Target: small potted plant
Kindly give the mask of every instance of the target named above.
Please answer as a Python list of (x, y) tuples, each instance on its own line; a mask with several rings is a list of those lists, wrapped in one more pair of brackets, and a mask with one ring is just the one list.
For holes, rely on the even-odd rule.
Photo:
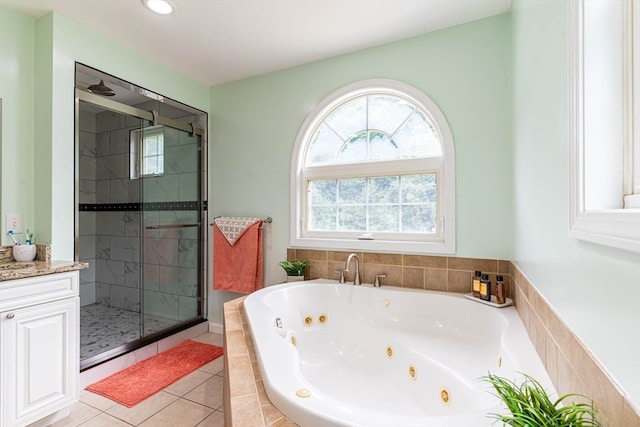
[(304, 280), (304, 271), (306, 268), (311, 266), (311, 262), (307, 260), (287, 260), (279, 262), (279, 264), (285, 271), (287, 275), (287, 282), (298, 281)]
[(511, 414), (499, 414), (493, 413), (489, 415), (508, 426), (520, 427), (533, 426), (576, 427), (600, 427), (601, 425), (598, 419), (598, 415), (592, 403), (577, 403), (568, 400), (573, 396), (591, 401), (584, 395), (573, 393), (566, 394), (553, 401), (551, 400), (546, 391), (539, 382), (530, 376), (522, 374), (525, 378), (521, 386), (510, 380), (488, 373), (490, 374), (479, 379), (490, 383), (496, 391), (496, 396), (500, 398)]

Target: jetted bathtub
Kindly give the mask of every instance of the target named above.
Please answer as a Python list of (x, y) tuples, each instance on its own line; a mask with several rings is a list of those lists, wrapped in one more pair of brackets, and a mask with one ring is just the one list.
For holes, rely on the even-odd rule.
[(413, 290), (387, 286), (376, 288), (366, 284), (356, 286), (323, 279), (271, 286), (247, 296), (244, 304), (266, 393), (273, 404), (292, 421), (304, 427), (349, 426), (383, 427), (472, 426), (492, 426), (495, 420), (487, 414), (504, 411), (489, 384), (478, 379), (489, 372), (520, 382), (522, 371), (539, 380), (546, 389), (553, 393), (554, 389), (514, 307), (497, 308), (472, 301), (460, 294)]

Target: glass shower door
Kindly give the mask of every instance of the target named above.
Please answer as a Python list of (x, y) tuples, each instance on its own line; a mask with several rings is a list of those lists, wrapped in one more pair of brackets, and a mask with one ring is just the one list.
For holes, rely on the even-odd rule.
[(202, 315), (200, 287), (203, 257), (202, 235), (204, 225), (201, 218), (202, 206), (201, 176), (202, 160), (201, 139), (199, 135), (167, 126), (145, 126), (135, 138), (138, 142), (137, 152), (132, 153), (131, 166), (135, 167), (141, 183), (141, 209), (143, 229), (141, 240), (142, 263), (141, 326), (142, 336), (148, 336), (178, 324), (192, 320)]

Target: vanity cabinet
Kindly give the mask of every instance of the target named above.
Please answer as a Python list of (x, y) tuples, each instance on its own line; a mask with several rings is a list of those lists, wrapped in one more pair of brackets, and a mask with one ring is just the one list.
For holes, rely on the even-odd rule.
[(25, 426), (64, 409), (77, 400), (79, 372), (79, 314), (78, 271), (67, 272), (0, 282), (0, 380), (1, 384), (0, 413), (0, 427)]

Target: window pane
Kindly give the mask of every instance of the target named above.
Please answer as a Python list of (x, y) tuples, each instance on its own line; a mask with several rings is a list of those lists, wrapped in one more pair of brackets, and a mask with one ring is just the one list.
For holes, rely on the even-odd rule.
[(389, 160), (401, 158), (401, 153), (396, 145), (387, 134), (379, 131), (370, 131), (369, 136), (370, 140), (369, 145), (369, 161)]
[(159, 134), (157, 137), (157, 154), (159, 155), (163, 155), (164, 153), (164, 148), (163, 150), (164, 144), (164, 139), (162, 134)]
[(334, 164), (336, 161), (337, 154), (342, 146), (343, 142), (330, 127), (325, 124), (322, 124), (312, 139), (311, 146), (306, 158), (306, 164), (309, 165)]
[(368, 143), (366, 130), (355, 135), (346, 142), (339, 155), (339, 163), (347, 163), (366, 162), (367, 160)]
[(407, 232), (417, 232), (436, 233), (436, 204), (434, 202), (426, 205), (404, 205), (402, 208), (402, 231)]
[(147, 156), (153, 155), (157, 154), (158, 150), (158, 141), (156, 137), (145, 137), (144, 142), (144, 155)]
[(157, 156), (157, 163), (156, 170), (155, 174), (163, 174), (164, 172), (164, 157), (161, 153), (161, 155)]
[(380, 177), (378, 178), (370, 178), (369, 183), (369, 201), (371, 204), (384, 203), (399, 203), (400, 177)]
[(354, 134), (362, 130), (367, 128), (366, 123), (366, 98), (355, 99), (340, 107), (332, 114), (328, 117), (326, 121), (342, 140), (347, 140)]
[(319, 205), (323, 205), (330, 204), (335, 205), (336, 201), (337, 181), (335, 180), (322, 180), (320, 181), (311, 181), (309, 186), (310, 190), (310, 202), (312, 206)]
[(311, 181), (309, 185), (310, 193), (310, 221), (309, 226), (311, 230), (325, 230), (399, 232), (419, 232), (434, 233), (436, 225), (437, 201), (436, 173), (418, 175)]
[(436, 202), (436, 174), (427, 174), (421, 175), (402, 176), (402, 203), (424, 203), (428, 201)]
[(355, 98), (340, 106), (325, 119), (312, 137), (309, 150), (305, 157), (305, 164), (310, 166), (330, 164), (361, 163), (369, 161), (380, 161), (404, 158), (431, 157), (441, 156), (442, 152), (439, 137), (435, 129), (425, 115), (408, 102), (388, 95), (377, 95)]
[(431, 156), (441, 156), (441, 145), (437, 134), (432, 126), (421, 113), (416, 111), (411, 116), (402, 126), (393, 137), (394, 140), (399, 146), (404, 158), (409, 158)]
[(156, 173), (158, 162), (158, 158), (154, 156), (152, 157), (145, 157), (143, 160), (143, 172), (145, 175), (154, 174)]
[(338, 230), (345, 231), (364, 231), (366, 226), (366, 208), (364, 205), (360, 206), (356, 205), (357, 206), (341, 206), (339, 210), (338, 221)]
[(370, 211), (369, 227), (369, 231), (391, 232), (395, 232), (399, 231), (399, 206), (397, 205), (376, 205), (370, 206), (369, 213)]
[(336, 231), (336, 218), (337, 210), (336, 206), (312, 206), (310, 210), (310, 222), (309, 226), (311, 230)]
[(339, 189), (339, 204), (343, 205), (346, 204), (364, 204), (366, 201), (366, 178), (359, 178), (357, 179), (343, 179), (338, 181)]
[(388, 134), (393, 134), (410, 115), (414, 111), (414, 107), (399, 99), (388, 96), (370, 96), (368, 99), (368, 128), (383, 131)]

